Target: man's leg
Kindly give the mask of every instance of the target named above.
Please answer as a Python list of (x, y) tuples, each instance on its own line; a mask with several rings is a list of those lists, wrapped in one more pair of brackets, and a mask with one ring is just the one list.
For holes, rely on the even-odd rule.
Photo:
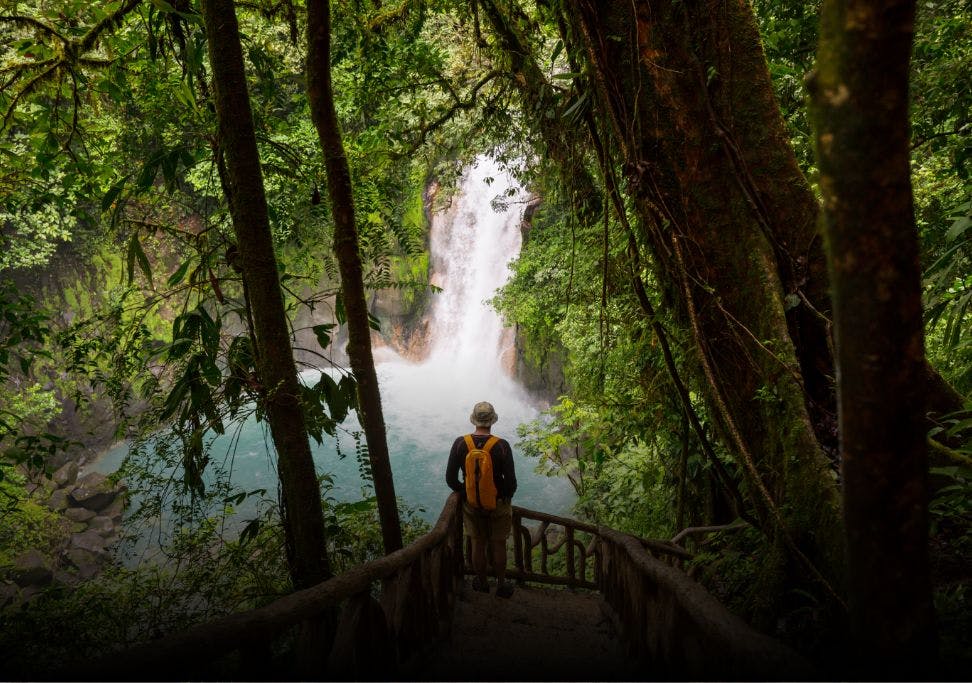
[(474, 571), (482, 583), (486, 582), (486, 539), (472, 537), (472, 562)]
[(498, 508), (493, 523), (493, 532), (490, 537), (490, 552), (497, 581), (497, 587), (496, 596), (507, 598), (511, 596), (514, 590), (512, 585), (507, 583), (505, 579), (506, 573), (507, 552), (506, 544), (512, 530), (512, 510), (510, 501), (504, 501)]
[(505, 579), (507, 558), (506, 539), (500, 540), (490, 540), (491, 553), (494, 572), (497, 579), (498, 585), (502, 585)]

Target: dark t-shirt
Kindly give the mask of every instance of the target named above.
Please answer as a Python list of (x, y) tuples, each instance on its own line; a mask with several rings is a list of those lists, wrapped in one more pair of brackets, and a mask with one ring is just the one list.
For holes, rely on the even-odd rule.
[[(493, 477), (498, 497), (507, 500), (512, 498), (517, 488), (512, 451), (508, 442), (504, 439), (500, 439), (490, 450), (493, 464)], [(447, 466), (446, 477), (447, 483), (452, 490), (459, 492), (465, 492), (464, 485), (459, 478), (464, 469), (465, 459), (468, 452), (464, 437), (460, 436), (454, 442), (451, 449)], [(473, 442), (478, 448), (482, 448), (491, 435), (487, 434), (478, 435), (472, 434)]]

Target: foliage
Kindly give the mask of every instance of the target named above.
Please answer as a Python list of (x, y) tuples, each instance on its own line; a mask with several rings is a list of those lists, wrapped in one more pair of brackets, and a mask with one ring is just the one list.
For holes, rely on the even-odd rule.
[(0, 509), (3, 515), (4, 523), (0, 528), (0, 571), (11, 565), (16, 557), (22, 552), (32, 548), (48, 554), (53, 553), (62, 539), (68, 523), (61, 515), (52, 511), (27, 494), (26, 477), (15, 471), (0, 481)]

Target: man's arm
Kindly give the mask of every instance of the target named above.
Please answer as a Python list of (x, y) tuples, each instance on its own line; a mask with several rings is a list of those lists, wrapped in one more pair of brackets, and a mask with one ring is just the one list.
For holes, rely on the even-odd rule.
[(510, 444), (506, 440), (502, 440), (502, 445), (505, 452), (505, 456), (502, 460), (502, 470), (504, 494), (503, 498), (512, 499), (517, 489), (517, 483), (512, 451)]
[(446, 480), (447, 484), (453, 491), (460, 492), (464, 491), (464, 486), (459, 480), (458, 476), (463, 464), (462, 455), (460, 446), (463, 442), (462, 438), (458, 438), (452, 445), (446, 470)]

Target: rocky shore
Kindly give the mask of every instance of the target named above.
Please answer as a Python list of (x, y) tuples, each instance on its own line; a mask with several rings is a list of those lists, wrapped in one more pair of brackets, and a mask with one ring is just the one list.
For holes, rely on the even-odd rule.
[(44, 553), (36, 549), (29, 549), (16, 557), (12, 567), (0, 579), (0, 608), (14, 602), (25, 602), (52, 583), (72, 585), (95, 576), (109, 559), (108, 547), (117, 539), (126, 503), (126, 488), (124, 484), (111, 482), (104, 474), (92, 472), (80, 477), (78, 464), (72, 461), (66, 463), (56, 470), (51, 479), (43, 478), (28, 485), (28, 494), (52, 510), (62, 515), (64, 532), (62, 541), (53, 553)]

